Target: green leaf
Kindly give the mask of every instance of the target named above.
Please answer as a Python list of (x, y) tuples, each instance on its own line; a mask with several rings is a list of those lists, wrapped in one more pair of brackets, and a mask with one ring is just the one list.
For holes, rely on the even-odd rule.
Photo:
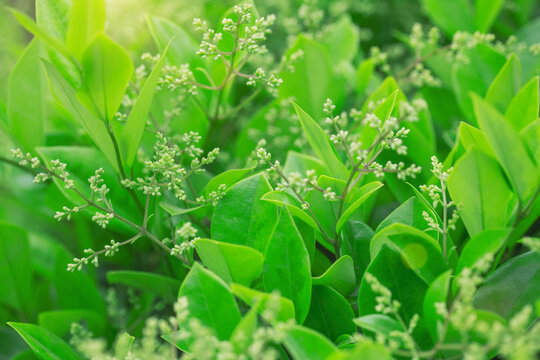
[(276, 205), (281, 208), (285, 204), (290, 213), (294, 216), (303, 221), (317, 231), (319, 231), (319, 228), (313, 218), (303, 210), (302, 211), (300, 202), (288, 193), (281, 191), (272, 191), (265, 194), (261, 199), (262, 200), (267, 201)]
[(159, 202), (159, 206), (169, 214), (172, 216), (181, 215), (197, 211), (201, 209), (206, 208), (209, 206), (207, 205), (201, 205), (190, 208), (180, 208), (174, 205), (169, 204), (164, 202)]
[(473, 96), (475, 114), (480, 126), (503, 168), (510, 179), (521, 201), (526, 202), (538, 186), (539, 176), (539, 172), (521, 140), (519, 136), (511, 126), (498, 111), (478, 96)]
[(359, 207), (377, 190), (383, 186), (382, 182), (377, 181), (373, 181), (363, 186), (354, 193), (354, 198), (350, 199), (348, 195), (347, 200), (348, 202), (353, 201), (346, 209), (342, 215), (337, 222), (336, 227), (336, 232), (339, 232), (343, 226)]
[(373, 59), (369, 58), (361, 62), (356, 71), (356, 91), (358, 95), (363, 95), (365, 92), (372, 77), (375, 67), (375, 63), (374, 65)]
[[(385, 243), (373, 259), (366, 272), (371, 274), (377, 278), (379, 282), (391, 291), (393, 299), (398, 300), (401, 304), (399, 312), (405, 323), (409, 322), (413, 315), (422, 313), (422, 300), (428, 287), (425, 281), (421, 280), (417, 275), (409, 266), (404, 263), (402, 255), (391, 249)], [(360, 316), (373, 314), (377, 313), (375, 307), (377, 303), (376, 298), (379, 295), (373, 292), (370, 285), (363, 279), (360, 286), (358, 297), (358, 313)], [(422, 343), (428, 342), (429, 336), (422, 321), (420, 321), (414, 333), (416, 339)]]
[(487, 140), (483, 132), (472, 126), (462, 121), (458, 131), (460, 144), (467, 150), (468, 150), (475, 146), (486, 154), (494, 158), (496, 157)]
[(512, 54), (495, 78), (488, 89), (485, 99), (501, 113), (505, 112), (514, 97), (518, 92), (521, 86), (521, 66), (517, 57), (513, 54)]
[(366, 360), (389, 360), (393, 359), (393, 358), (388, 350), (384, 345), (372, 342), (360, 342), (362, 343), (355, 344), (352, 348), (342, 352), (336, 353), (326, 359), (327, 360), (355, 360), (359, 359)]
[(88, 310), (68, 309), (66, 310), (61, 310), (41, 312), (39, 315), (39, 326), (49, 331), (62, 338), (70, 332), (71, 325), (74, 323), (78, 323), (84, 321), (90, 331), (96, 336), (100, 336), (104, 335), (106, 323), (105, 322), (105, 317), (98, 313)]
[(135, 338), (126, 332), (122, 332), (118, 337), (115, 346), (115, 358), (119, 360), (122, 360), (126, 358), (129, 354), (133, 343)]
[(303, 326), (308, 327), (321, 333), (330, 339), (335, 340), (340, 336), (344, 334), (352, 334), (356, 332), (356, 327), (353, 321), (354, 313), (350, 305), (345, 298), (336, 291), (327, 285), (313, 286), (310, 308)]
[(105, 0), (74, 0), (70, 12), (66, 38), (66, 42), (68, 50), (81, 60), (87, 47), (99, 33), (103, 31), (105, 26)]
[(39, 59), (40, 51), (40, 44), (37, 40), (33, 40), (24, 51), (18, 60), (10, 74), (8, 81), (7, 108), (7, 117), (11, 135), (16, 142), (27, 151), (32, 151), (36, 147), (44, 144), (44, 135), (43, 130), (47, 115), (47, 99), (49, 92), (46, 80), (41, 67)]
[(338, 350), (331, 341), (317, 332), (301, 326), (295, 326), (285, 331), (286, 333), (284, 340), (284, 344), (286, 348), (291, 354), (293, 359), (298, 360), (308, 359), (313, 360), (324, 360), (328, 357), (337, 352)]
[(346, 255), (341, 257), (328, 268), (325, 273), (312, 279), (313, 285), (328, 285), (344, 296), (349, 296), (356, 286), (356, 279), (353, 260), (350, 256)]
[(266, 250), (263, 268), (263, 282), (266, 291), (279, 290), (282, 296), (291, 299), (295, 307), (296, 318), (299, 323), (302, 323), (307, 315), (311, 296), (311, 280), (309, 256), (303, 240), (287, 208), (282, 208), (278, 222), (273, 231)]
[(431, 237), (420, 230), (400, 223), (396, 223), (377, 232), (371, 241), (370, 253), (373, 260), (385, 245), (399, 254), (403, 262), (408, 266), (409, 270), (415, 273), (428, 285), (441, 273), (445, 271), (447, 267), (440, 248), (437, 242)]
[(437, 341), (439, 338), (440, 325), (444, 322), (444, 318), (440, 316), (437, 312), (435, 304), (438, 303), (446, 303), (449, 292), (451, 277), (451, 270), (447, 270), (431, 283), (425, 294), (423, 302), (423, 315), (425, 323), (433, 340)]
[(368, 315), (362, 316), (354, 319), (354, 323), (361, 328), (372, 332), (379, 333), (389, 336), (391, 332), (396, 331), (401, 332), (405, 330), (397, 321), (391, 318), (386, 315), (378, 314), (372, 314)]
[(504, 245), (510, 233), (510, 229), (489, 229), (478, 233), (468, 241), (462, 251), (455, 270), (456, 274), (460, 273), (462, 269), (466, 267), (471, 268), (484, 256), (488, 254), (495, 255), (498, 250)]
[(303, 52), (303, 56), (294, 63), (294, 70), (285, 69), (279, 75), (283, 82), (279, 89), (280, 99), (288, 99), (293, 96), (298, 105), (318, 120), (324, 118), (323, 107), (324, 102), (328, 98), (332, 99), (339, 110), (345, 98), (345, 82), (343, 78), (337, 75), (328, 50), (321, 44), (303, 35), (299, 35), (292, 47), (287, 50), (285, 56), (288, 60), (291, 55), (300, 50)]
[(470, 236), (473, 236), (485, 229), (505, 227), (512, 208), (512, 199), (513, 195), (505, 180), (504, 174), (495, 160), (473, 146), (456, 164), (448, 182), (448, 188), (453, 201), (459, 205), (459, 212)]
[(507, 319), (509, 319), (527, 305), (534, 305), (540, 298), (540, 288), (538, 285), (540, 282), (540, 254), (533, 252), (529, 252), (510, 259), (488, 277), (485, 280), (475, 295), (474, 304), (476, 308), (488, 310), (496, 313)]
[(326, 171), (324, 165), (321, 160), (315, 157), (293, 151), (288, 151), (286, 160), (283, 166), (283, 170), (284, 174), (288, 174), (292, 172), (298, 172), (304, 174), (309, 170), (315, 170), (316, 174), (321, 175)]
[(104, 34), (99, 34), (95, 38), (89, 45), (85, 51), (82, 60), (83, 75), (84, 74), (82, 87), (77, 93), (77, 98), (100, 119), (106, 122), (110, 121), (114, 116), (118, 109), (124, 96), (129, 81), (133, 71), (133, 65), (129, 56), (123, 48)]
[(527, 83), (521, 89), (511, 101), (505, 113), (505, 118), (517, 132), (521, 131), (538, 118), (540, 104), (539, 93), (539, 76), (536, 76)]
[(120, 284), (137, 289), (144, 293), (149, 293), (161, 297), (165, 297), (169, 299), (174, 299), (180, 287), (181, 282), (173, 278), (148, 272), (138, 271), (118, 270), (120, 271), (108, 271), (106, 275), (107, 281), (111, 284)]
[(450, 1), (444, 0), (422, 0), (422, 3), (427, 13), (433, 22), (443, 30), (447, 35), (451, 36), (458, 31), (463, 31), (474, 32), (475, 29), (474, 12), (473, 6), (469, 0), (454, 0)]
[(335, 21), (326, 31), (322, 38), (323, 43), (329, 49), (328, 53), (333, 64), (338, 64), (345, 61), (352, 61), (358, 51), (358, 45), (360, 42), (360, 36), (358, 27), (353, 22), (349, 15), (345, 14)]
[(196, 54), (198, 49), (198, 45), (192, 37), (181, 27), (166, 19), (149, 15), (146, 19), (150, 32), (155, 42), (158, 47), (159, 51), (163, 52), (170, 42), (170, 48), (166, 56), (169, 60), (171, 64), (177, 65), (187, 63), (200, 62), (199, 58)]
[(77, 100), (75, 89), (66, 81), (52, 64), (46, 61), (42, 61), (47, 73), (52, 93), (56, 99), (74, 118), (85, 130), (99, 149), (100, 149), (116, 172), (120, 172), (117, 162), (113, 143), (109, 135), (108, 130), (104, 122), (95, 116)]
[(272, 189), (262, 172), (242, 180), (229, 189), (223, 199), (220, 200), (214, 211), (211, 226), (212, 238), (219, 241), (248, 246), (252, 247), (262, 253), (264, 253), (273, 228), (277, 218), (277, 213), (274, 205), (262, 200), (261, 197)]
[(387, 216), (379, 225), (376, 230), (376, 233), (393, 224), (398, 223), (410, 226), (423, 231), (438, 240), (438, 232), (428, 229), (428, 225), (423, 216), (424, 211), (430, 214), (432, 213), (431, 209), (417, 197), (413, 196), (398, 207)]
[(135, 159), (144, 131), (158, 82), (161, 75), (161, 70), (165, 63), (168, 45), (163, 52), (159, 60), (146, 80), (132, 109), (129, 115), (121, 136), (119, 143), (125, 165), (129, 168), (131, 168)]
[(345, 179), (348, 174), (347, 169), (340, 159), (334, 147), (326, 134), (323, 130), (305, 111), (300, 108), (297, 104), (293, 103), (295, 109), (306, 137), (316, 155), (327, 167), (330, 175), (339, 179)]
[(261, 275), (263, 266), (263, 257), (261, 253), (249, 247), (239, 245), (220, 242), (208, 239), (196, 239), (195, 244), (197, 252), (204, 264), (212, 271), (228, 283), (234, 282), (240, 284), (248, 286)]
[(213, 328), (219, 340), (228, 340), (234, 329), (241, 320), (241, 316), (232, 293), (227, 286), (221, 279), (211, 272), (203, 268), (199, 263), (195, 263), (181, 286), (179, 293), (179, 297), (186, 297), (188, 302), (188, 309), (190, 317), (197, 318), (203, 325)]
[(30, 249), (27, 234), (22, 228), (0, 221), (0, 254), (0, 287), (0, 304), (4, 304), (21, 310), (26, 313), (30, 310), (28, 305), (31, 298), (32, 274), (32, 268), (30, 260)]
[(254, 303), (254, 305), (242, 319), (232, 333), (230, 341), (233, 346), (236, 353), (246, 353), (246, 351), (253, 340), (253, 336), (257, 328), (258, 318), (258, 314), (260, 306), (260, 302)]
[(7, 323), (20, 334), (27, 343), (37, 357), (41, 360), (82, 360), (82, 358), (67, 344), (60, 338), (49, 331), (33, 324), (17, 323)]
[(27, 30), (50, 47), (64, 56), (69, 59), (76, 61), (73, 56), (63, 43), (59, 40), (53, 36), (45, 29), (34, 22), (34, 20), (24, 13), (20, 12), (16, 10), (12, 9), (12, 13), (19, 23)]
[[(251, 289), (245, 286), (238, 284), (232, 284), (231, 289), (234, 295), (241, 299), (245, 303), (252, 307), (256, 306), (260, 315), (273, 325), (279, 322), (285, 322), (289, 320), (295, 319), (295, 309), (292, 301), (284, 297), (275, 294), (271, 294)], [(270, 308), (274, 309), (277, 308), (276, 303), (280, 306), (275, 318), (267, 316), (266, 310)]]
[(475, 0), (475, 11), (474, 20), (475, 30), (484, 33), (488, 32), (495, 21), (504, 4), (504, 0)]
[(248, 174), (255, 169), (256, 165), (254, 165), (249, 167), (240, 169), (232, 169), (221, 173), (213, 177), (207, 184), (203, 190), (203, 194), (207, 195), (214, 191), (217, 191), (221, 184), (225, 185), (227, 189), (234, 185), (236, 183), (244, 178)]

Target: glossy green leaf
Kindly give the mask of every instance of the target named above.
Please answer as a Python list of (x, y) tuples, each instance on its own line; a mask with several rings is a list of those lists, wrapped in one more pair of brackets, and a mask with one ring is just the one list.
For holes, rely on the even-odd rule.
[(307, 139), (316, 155), (325, 164), (329, 171), (331, 176), (341, 179), (345, 179), (348, 173), (346, 168), (340, 159), (334, 147), (326, 134), (320, 126), (303, 110), (297, 105), (293, 103), (301, 125)]
[(317, 332), (301, 326), (295, 326), (285, 332), (286, 334), (284, 340), (284, 344), (294, 360), (301, 360), (305, 359), (316, 360), (323, 360), (337, 352), (337, 349), (331, 341)]
[(14, 141), (27, 151), (32, 151), (37, 146), (43, 145), (44, 141), (44, 135), (43, 130), (45, 121), (47, 117), (47, 99), (49, 92), (46, 79), (43, 73), (39, 59), (41, 46), (37, 40), (33, 40), (24, 51), (21, 55), (10, 74), (8, 81), (7, 108), (7, 117), (10, 131)]
[(266, 193), (272, 189), (262, 172), (242, 180), (229, 189), (223, 199), (220, 200), (214, 211), (211, 226), (212, 238), (216, 240), (236, 244), (252, 247), (262, 253), (264, 253), (273, 228), (277, 218), (277, 212), (274, 205), (262, 200), (261, 197)]
[(283, 208), (278, 221), (272, 233), (265, 255), (263, 267), (263, 282), (266, 291), (279, 290), (282, 296), (291, 299), (295, 307), (296, 318), (299, 323), (302, 323), (307, 315), (311, 296), (311, 278), (309, 256), (303, 240), (287, 208)]
[(84, 52), (82, 62), (83, 74), (84, 74), (82, 87), (77, 93), (77, 98), (100, 119), (106, 122), (112, 120), (120, 105), (133, 71), (133, 65), (129, 56), (123, 48), (104, 34), (99, 34), (95, 38)]
[(458, 131), (460, 144), (467, 150), (468, 150), (475, 146), (480, 150), (486, 154), (494, 158), (496, 157), (487, 140), (483, 132), (476, 128), (462, 121)]
[(476, 235), (469, 240), (463, 249), (456, 267), (456, 274), (459, 274), (464, 267), (472, 268), (478, 260), (479, 261), (483, 256), (490, 254), (493, 255), (505, 244), (510, 233), (510, 229), (488, 229), (476, 234)]
[(348, 220), (361, 205), (372, 195), (380, 188), (384, 185), (378, 181), (374, 181), (367, 184), (358, 189), (359, 190), (354, 193), (354, 197), (348, 196), (345, 201), (352, 202), (346, 209), (341, 216), (337, 222), (336, 227), (336, 232), (339, 232), (344, 225)]
[(333, 64), (338, 64), (345, 61), (352, 61), (358, 51), (358, 45), (360, 41), (359, 36), (360, 36), (358, 27), (353, 22), (350, 16), (346, 15), (342, 15), (339, 19), (336, 20), (323, 36), (322, 40), (324, 44), (328, 49), (328, 53)]
[(208, 268), (225, 281), (229, 283), (236, 283), (248, 286), (261, 275), (263, 266), (263, 257), (261, 253), (249, 247), (240, 245), (226, 243), (208, 239), (196, 239), (195, 244), (197, 252), (203, 262)]
[[(231, 289), (234, 295), (240, 299), (245, 303), (252, 307), (258, 306), (258, 311), (261, 316), (274, 325), (276, 322), (285, 322), (289, 320), (295, 319), (295, 309), (291, 300), (287, 298), (274, 294), (258, 291), (239, 284), (232, 284)], [(275, 303), (279, 303), (279, 308), (275, 317), (276, 318), (267, 317), (267, 312), (264, 311), (269, 308), (276, 309)]]
[(399, 223), (413, 227), (423, 231), (437, 239), (438, 237), (437, 232), (428, 230), (428, 225), (423, 216), (423, 211), (431, 213), (431, 209), (415, 196), (409, 199), (403, 203), (388, 215), (379, 225), (376, 230), (377, 232), (395, 223)]
[(533, 252), (529, 252), (510, 259), (489, 276), (485, 280), (475, 295), (474, 304), (476, 308), (488, 310), (494, 312), (507, 319), (509, 319), (527, 305), (534, 305), (540, 298), (540, 288), (538, 285), (540, 282), (540, 254)]
[(60, 338), (49, 331), (33, 324), (17, 323), (7, 323), (20, 334), (27, 343), (37, 357), (41, 360), (82, 360), (82, 358), (67, 344)]
[(495, 78), (488, 89), (485, 99), (501, 113), (505, 112), (514, 97), (518, 92), (521, 87), (521, 66), (517, 57), (513, 54), (512, 54)]
[(234, 169), (228, 170), (219, 174), (215, 176), (208, 182), (203, 191), (206, 196), (215, 190), (216, 192), (221, 185), (225, 185), (227, 189), (234, 185), (236, 183), (244, 178), (248, 174), (255, 169), (255, 166), (251, 166), (246, 168), (238, 169)]
[(262, 200), (267, 201), (281, 207), (285, 204), (290, 213), (294, 216), (300, 219), (317, 231), (320, 231), (314, 219), (302, 209), (300, 202), (291, 195), (285, 192), (279, 191), (272, 191), (265, 194), (261, 199)]
[(257, 328), (258, 320), (258, 314), (261, 302), (257, 302), (248, 312), (242, 319), (232, 333), (230, 341), (234, 348), (236, 353), (245, 353), (247, 349), (253, 340), (253, 336)]
[(505, 113), (505, 118), (517, 132), (521, 131), (528, 125), (533, 122), (538, 118), (540, 105), (539, 86), (539, 78), (537, 75), (521, 88), (511, 101)]
[(473, 96), (474, 105), (476, 117), (480, 126), (503, 168), (508, 176), (519, 197), (523, 201), (527, 201), (532, 193), (538, 188), (539, 177), (539, 173), (533, 161), (529, 156), (519, 136), (511, 126), (498, 111), (486, 102), (477, 96)]
[(56, 99), (73, 117), (85, 130), (113, 167), (117, 173), (119, 170), (113, 143), (110, 137), (105, 123), (99, 119), (80, 103), (76, 96), (76, 91), (61, 75), (55, 67), (50, 62), (42, 61), (47, 73), (52, 93)]
[(105, 26), (105, 0), (74, 0), (70, 12), (66, 38), (67, 49), (74, 54), (76, 58), (81, 59), (87, 47), (99, 33), (103, 31)]
[(120, 284), (137, 289), (145, 293), (149, 293), (161, 297), (165, 297), (170, 299), (175, 297), (181, 284), (180, 281), (173, 278), (148, 272), (138, 271), (121, 270), (117, 271), (107, 271), (107, 281), (111, 284)]
[(323, 274), (317, 277), (314, 277), (312, 281), (313, 285), (326, 285), (331, 287), (342, 295), (345, 296), (349, 296), (356, 286), (356, 280), (353, 260), (350, 256), (346, 255), (335, 261)]
[(161, 71), (165, 63), (168, 45), (163, 52), (159, 60), (146, 80), (133, 107), (130, 112), (121, 136), (119, 144), (125, 164), (129, 169), (133, 165), (143, 134), (150, 111), (151, 106), (159, 79), (161, 75)]
[(330, 287), (325, 285), (313, 286), (312, 293), (312, 297), (309, 312), (303, 325), (319, 332), (334, 341), (340, 336), (344, 334), (352, 334), (356, 332), (356, 327), (353, 321), (354, 313), (350, 305), (345, 298), (336, 291)]
[(373, 260), (385, 245), (399, 254), (403, 262), (427, 284), (430, 284), (438, 275), (446, 270), (446, 261), (437, 242), (431, 237), (420, 230), (400, 223), (395, 223), (377, 232), (371, 241), (370, 252)]
[(456, 164), (448, 182), (448, 188), (453, 201), (460, 206), (459, 212), (470, 236), (473, 236), (485, 229), (505, 227), (511, 208), (513, 195), (505, 180), (504, 174), (495, 160), (473, 146)]
[(102, 315), (93, 311), (74, 309), (69, 309), (65, 310), (61, 310), (41, 312), (39, 315), (39, 326), (49, 331), (62, 338), (70, 332), (71, 325), (74, 323), (79, 323), (84, 321), (90, 331), (96, 336), (100, 336), (104, 335), (105, 328), (106, 324), (105, 319)]
[(26, 313), (30, 310), (28, 306), (31, 298), (32, 274), (32, 269), (30, 259), (30, 249), (27, 234), (23, 229), (0, 220), (0, 261), (0, 293), (0, 304), (8, 305), (16, 309), (22, 310)]
[(115, 358), (121, 360), (125, 359), (128, 355), (130, 353), (131, 347), (133, 343), (135, 338), (126, 332), (122, 332), (118, 337), (115, 346)]
[(224, 340), (229, 339), (234, 329), (241, 319), (240, 313), (235, 300), (230, 290), (224, 282), (214, 274), (197, 263), (195, 263), (181, 286), (179, 293), (179, 297), (186, 297), (188, 304), (188, 309), (190, 316), (198, 319), (204, 325), (214, 329), (219, 339)]
[(356, 71), (356, 90), (360, 95), (364, 93), (368, 86), (370, 80), (374, 71), (375, 65), (372, 58), (365, 60), (361, 62)]

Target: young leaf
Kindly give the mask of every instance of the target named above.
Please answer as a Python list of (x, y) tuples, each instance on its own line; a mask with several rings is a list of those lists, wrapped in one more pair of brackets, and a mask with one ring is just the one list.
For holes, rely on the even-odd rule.
[(294, 360), (310, 359), (311, 360), (324, 360), (338, 351), (338, 350), (332, 342), (317, 332), (301, 326), (295, 326), (287, 330), (284, 341), (284, 345), (291, 354)]
[(104, 30), (105, 22), (105, 0), (74, 0), (70, 12), (66, 38), (67, 49), (77, 57), (80, 61), (87, 47), (99, 33)]
[(100, 119), (106, 122), (110, 121), (118, 110), (125, 93), (126, 88), (133, 72), (133, 65), (129, 56), (124, 49), (104, 34), (99, 34), (95, 38), (89, 45), (85, 51), (82, 60), (83, 74), (84, 74), (82, 87), (77, 93), (77, 98)]
[(197, 239), (195, 242), (197, 253), (205, 265), (218, 276), (228, 283), (234, 282), (240, 284), (248, 286), (261, 275), (263, 266), (263, 257), (261, 253), (249, 247), (234, 244), (230, 244), (207, 239)]
[(438, 240), (438, 233), (432, 230), (428, 230), (428, 225), (423, 216), (423, 211), (431, 213), (431, 209), (417, 197), (415, 195), (403, 203), (385, 218), (379, 225), (375, 231), (378, 232), (392, 224), (399, 223), (410, 226), (423, 231)]
[(326, 134), (318, 124), (303, 110), (297, 105), (293, 103), (295, 109), (306, 137), (317, 157), (324, 163), (329, 170), (330, 175), (339, 179), (345, 179), (347, 176), (347, 169), (340, 159), (334, 147)]
[(297, 200), (291, 195), (285, 192), (279, 191), (272, 191), (265, 194), (261, 199), (262, 200), (267, 201), (276, 205), (281, 208), (285, 204), (290, 213), (297, 218), (300, 219), (313, 228), (314, 230), (319, 231), (319, 228), (313, 218), (303, 210), (302, 210), (298, 200)]
[(163, 52), (159, 60), (146, 80), (132, 109), (129, 115), (121, 136), (119, 143), (125, 165), (129, 168), (131, 168), (135, 159), (141, 141), (156, 89), (163, 65), (165, 64), (168, 45)]
[(453, 200), (459, 207), (460, 214), (470, 236), (473, 236), (485, 229), (505, 227), (511, 208), (513, 195), (498, 164), (495, 160), (473, 146), (456, 164), (448, 182), (448, 189)]
[(520, 132), (528, 125), (538, 119), (540, 103), (539, 94), (539, 76), (536, 76), (522, 87), (520, 91), (512, 99), (505, 113), (505, 119), (511, 124), (515, 131)]
[(353, 321), (354, 313), (350, 305), (345, 298), (336, 291), (330, 287), (325, 285), (313, 286), (312, 292), (312, 296), (310, 308), (307, 316), (304, 325), (319, 332), (334, 341), (340, 336), (344, 334), (352, 334), (356, 332), (356, 327)]
[(353, 201), (346, 209), (342, 215), (337, 222), (336, 227), (336, 232), (339, 232), (343, 226), (347, 221), (362, 204), (377, 190), (383, 186), (383, 184), (377, 181), (374, 181), (361, 187), (358, 191), (354, 192), (354, 198), (346, 200)]
[(296, 318), (299, 323), (302, 323), (307, 315), (311, 296), (311, 280), (309, 256), (303, 240), (288, 210), (289, 209), (283, 208), (278, 221), (273, 231), (266, 250), (263, 268), (263, 282), (266, 291), (279, 290), (281, 295), (292, 300), (295, 306)]
[(464, 267), (472, 268), (476, 262), (480, 260), (484, 256), (488, 254), (494, 255), (504, 244), (510, 233), (510, 229), (488, 229), (477, 234), (468, 241), (462, 251), (456, 267), (455, 273), (459, 274)]
[(326, 285), (331, 287), (345, 297), (349, 296), (356, 286), (356, 281), (353, 260), (350, 256), (346, 255), (341, 257), (328, 268), (325, 273), (312, 279), (313, 285)]
[(210, 327), (215, 330), (217, 337), (221, 340), (229, 339), (234, 329), (241, 320), (241, 316), (233, 296), (226, 284), (221, 279), (211, 272), (203, 268), (199, 263), (195, 263), (181, 286), (179, 293), (179, 297), (186, 297), (188, 302), (188, 308), (190, 316), (199, 320), (204, 325)]
[(20, 334), (27, 343), (37, 357), (41, 360), (82, 360), (82, 358), (67, 344), (60, 338), (49, 331), (33, 324), (17, 323), (7, 323)]
[(274, 205), (262, 200), (261, 197), (272, 189), (265, 177), (261, 172), (237, 183), (228, 190), (224, 198), (220, 200), (214, 211), (211, 227), (212, 238), (219, 241), (248, 246), (252, 247), (262, 253), (264, 253), (277, 217), (277, 213)]
[(227, 189), (234, 185), (236, 183), (244, 178), (248, 174), (255, 169), (256, 165), (240, 169), (234, 169), (228, 170), (219, 174), (214, 177), (208, 182), (203, 190), (203, 194), (207, 195), (214, 191), (217, 191), (221, 184), (225, 185)]
[(517, 57), (513, 54), (512, 54), (497, 75), (489, 87), (485, 98), (487, 102), (494, 106), (499, 112), (504, 113), (514, 97), (518, 92), (521, 86), (521, 66)]
[(534, 163), (531, 159), (526, 149), (519, 136), (499, 112), (486, 102), (477, 96), (473, 96), (475, 114), (480, 126), (503, 168), (508, 176), (521, 201), (526, 202), (532, 194), (538, 187), (539, 173)]

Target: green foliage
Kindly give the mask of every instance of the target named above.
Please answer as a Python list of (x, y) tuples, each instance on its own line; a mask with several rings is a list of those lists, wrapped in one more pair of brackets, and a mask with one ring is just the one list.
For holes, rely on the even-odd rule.
[(539, 4), (533, 0), (310, 1), (174, 1), (32, 0), (32, 5), (0, 13), (0, 66), (5, 91), (0, 92), (0, 360), (7, 359), (244, 359), (344, 360), (349, 359), (534, 359), (540, 351), (540, 117), (540, 71)]

